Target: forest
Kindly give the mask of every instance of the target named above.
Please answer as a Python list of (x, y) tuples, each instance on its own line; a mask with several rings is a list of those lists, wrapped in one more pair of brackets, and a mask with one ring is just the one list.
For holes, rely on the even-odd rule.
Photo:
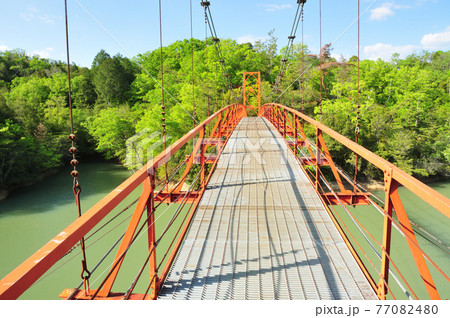
[[(294, 45), (286, 64), (288, 68), (279, 84), (274, 88), (286, 48), (278, 48), (277, 39), (272, 35), (267, 40), (254, 43), (239, 44), (232, 40), (221, 40), (220, 45), (230, 86), (226, 83), (216, 51), (213, 39), (178, 41), (163, 48), (165, 97), (167, 133), (172, 143), (192, 128), (193, 92), (195, 100), (196, 118), (199, 122), (217, 110), (230, 103), (241, 102), (242, 71), (261, 71), (262, 87), (262, 102), (278, 102), (300, 110), (353, 140), (356, 122), (356, 107), (358, 91), (358, 57), (334, 59), (330, 54), (331, 48), (327, 44), (317, 56), (299, 44)], [(424, 52), (401, 59), (395, 54), (390, 61), (360, 60), (359, 100), (360, 108), (360, 144), (418, 178), (448, 176), (450, 171), (450, 51)], [(68, 135), (70, 131), (67, 66), (64, 62), (30, 56), (20, 50), (0, 52), (0, 189), (6, 190), (29, 183), (41, 176), (69, 163), (70, 159)], [(146, 127), (152, 132), (161, 131), (161, 111), (162, 97), (160, 85), (160, 49), (129, 58), (117, 54), (113, 56), (102, 50), (95, 57), (90, 68), (70, 64), (72, 100), (78, 159), (81, 163), (93, 160), (112, 160), (125, 163), (126, 140)], [(345, 153), (340, 145), (328, 140), (328, 145), (339, 165), (351, 169), (354, 158)], [(361, 168), (367, 178), (379, 178), (379, 171), (363, 164)]]

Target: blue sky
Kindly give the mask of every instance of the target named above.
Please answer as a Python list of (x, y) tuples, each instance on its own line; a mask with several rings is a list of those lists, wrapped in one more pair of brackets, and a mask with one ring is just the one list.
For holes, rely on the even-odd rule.
[[(130, 57), (159, 47), (158, 0), (153, 0), (68, 0), (69, 10), (70, 42), (71, 61), (82, 66), (90, 66), (94, 57), (101, 48), (113, 55), (117, 53)], [(450, 0), (361, 0), (361, 32), (361, 58), (389, 60), (395, 51), (403, 56), (424, 50), (450, 50)], [(0, 0), (0, 50), (23, 49), (30, 55), (36, 54), (46, 58), (65, 60), (64, 0)], [(224, 0), (210, 0), (212, 13), (218, 36), (244, 42), (265, 38), (270, 30), (275, 29), (275, 35), (278, 39), (279, 48), (286, 45), (294, 17), (297, 0), (250, 0), (246, 1)], [(357, 54), (357, 26), (354, 22), (357, 17), (357, 0), (322, 0), (322, 44), (333, 43), (332, 55), (348, 57)], [(163, 46), (190, 37), (189, 0), (163, 0)], [(304, 19), (304, 41), (315, 54), (319, 48), (319, 0), (306, 0)], [(192, 0), (194, 23), (194, 37), (203, 39), (205, 35), (203, 11), (199, 0)], [(296, 43), (301, 42), (301, 27), (297, 33)]]

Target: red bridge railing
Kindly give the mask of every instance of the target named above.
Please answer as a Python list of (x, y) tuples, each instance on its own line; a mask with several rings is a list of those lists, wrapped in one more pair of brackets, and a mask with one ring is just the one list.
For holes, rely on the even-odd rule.
[[(159, 289), (167, 274), (187, 230), (191, 220), (220, 154), (229, 137), (241, 118), (246, 116), (245, 108), (239, 104), (233, 104), (222, 109), (205, 120), (140, 169), (96, 204), (13, 271), (0, 281), (0, 299), (16, 299), (25, 291), (93, 229), (135, 190), (143, 187), (127, 228), (121, 239), (119, 247), (108, 274), (104, 277), (99, 286), (92, 290), (87, 283), (84, 289), (77, 288), (63, 291), (60, 297), (67, 299), (155, 299)], [(139, 273), (128, 290), (123, 293), (115, 293), (111, 291), (127, 252), (141, 234), (146, 232), (148, 237), (148, 253)], [(180, 159), (179, 153), (183, 150), (191, 155), (184, 156), (172, 175), (175, 179), (157, 181), (157, 170), (173, 159)], [(157, 237), (158, 208), (163, 204), (176, 205), (172, 216), (163, 231)], [(138, 281), (147, 265), (150, 270), (150, 282), (144, 294), (133, 293)], [(189, 189), (182, 190), (186, 180), (190, 182)], [(158, 244), (165, 251), (159, 251)], [(193, 151), (189, 151), (192, 142)], [(169, 187), (169, 182), (176, 183)], [(181, 177), (176, 171), (182, 172)], [(157, 258), (157, 251), (161, 257)]]
[[(399, 269), (398, 263), (404, 262), (398, 259), (394, 262), (391, 251), (392, 239), (392, 226), (396, 227), (405, 239), (410, 250), (425, 289), (430, 299), (437, 299), (441, 298), (427, 263), (428, 262), (440, 278), (448, 283), (449, 277), (424, 251), (419, 245), (414, 231), (399, 194), (399, 187), (403, 186), (448, 218), (450, 214), (450, 200), (392, 164), (361, 146), (300, 112), (279, 104), (266, 104), (261, 107), (259, 115), (268, 119), (285, 139), (328, 209), (329, 213), (366, 276), (380, 299), (385, 299), (388, 294), (395, 299), (388, 277), (393, 276), (411, 298), (419, 298)], [(382, 171), (384, 176), (384, 204), (378, 205), (370, 193), (362, 189), (353, 178), (348, 175), (334, 163), (324, 140), (324, 133), (358, 156), (364, 159)], [(381, 239), (368, 231), (347, 207), (349, 205), (371, 205), (384, 216), (379, 225), (382, 229), (382, 235)], [(349, 217), (353, 221), (363, 234), (378, 246), (379, 266), (375, 265), (373, 260), (367, 257), (368, 252), (363, 249), (349, 227), (334, 207), (338, 205), (343, 208)], [(333, 184), (326, 179), (324, 171), (328, 168), (332, 171), (327, 174), (334, 177)], [(304, 131), (314, 131), (314, 136), (310, 140)]]

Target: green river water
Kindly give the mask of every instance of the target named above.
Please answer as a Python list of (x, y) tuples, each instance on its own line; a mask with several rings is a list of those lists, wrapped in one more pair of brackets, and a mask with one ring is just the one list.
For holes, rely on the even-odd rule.
[[(68, 168), (29, 187), (13, 193), (6, 199), (0, 202), (0, 278), (5, 276), (77, 218), (77, 213), (71, 188), (72, 180)], [(424, 249), (448, 275), (450, 271), (450, 259), (449, 250), (445, 247), (450, 245), (449, 219), (437, 213), (431, 213), (432, 209), (404, 189), (400, 189), (401, 196), (412, 221), (441, 241), (443, 245), (439, 247), (423, 237), (418, 235), (419, 242)], [(54, 265), (47, 273), (22, 295), (20, 299), (58, 299), (58, 295), (66, 288), (74, 288), (80, 283), (81, 257), (77, 248)], [(108, 163), (87, 163), (80, 167), (80, 181), (82, 188), (82, 210), (86, 211), (128, 177), (131, 173), (119, 165)], [(112, 222), (111, 226), (86, 241), (87, 248), (88, 267), (92, 268), (123, 232), (132, 209), (120, 215)], [(113, 291), (126, 291), (142, 263), (142, 253), (146, 248), (147, 239), (137, 240), (137, 246), (130, 250), (124, 264), (127, 268), (114, 286)], [(406, 270), (407, 279), (414, 285), (421, 285), (420, 279), (414, 269), (414, 265), (408, 248), (398, 233), (394, 233), (393, 241), (398, 242), (393, 245), (393, 255)], [(351, 209), (357, 218), (368, 228), (375, 228), (376, 238), (381, 237), (379, 226), (381, 215), (375, 211), (364, 208)], [(432, 270), (442, 297), (450, 298), (450, 284)], [(450, 181), (430, 184), (434, 189), (450, 198)], [(117, 212), (139, 196), (139, 188), (131, 195), (129, 199), (118, 207)], [(165, 224), (171, 214), (166, 212), (172, 210), (164, 205), (160, 224)], [(114, 252), (106, 259), (104, 267), (99, 267), (96, 274), (105, 272), (113, 257)], [(365, 239), (355, 230), (355, 238), (365, 246)], [(137, 284), (136, 292), (142, 292), (147, 286)], [(91, 280), (94, 287), (100, 281)], [(420, 293), (417, 296), (426, 298), (426, 294)], [(339, 211), (343, 218), (347, 218), (342, 211)], [(370, 272), (376, 272), (367, 265)]]

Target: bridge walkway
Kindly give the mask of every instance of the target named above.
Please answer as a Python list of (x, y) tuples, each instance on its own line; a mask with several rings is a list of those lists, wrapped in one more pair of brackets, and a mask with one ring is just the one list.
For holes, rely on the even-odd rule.
[(339, 234), (317, 194), (286, 144), (274, 127), (264, 118), (247, 117), (241, 120), (225, 147), (197, 210), (189, 230), (158, 298), (165, 299), (377, 299), (376, 295)]

